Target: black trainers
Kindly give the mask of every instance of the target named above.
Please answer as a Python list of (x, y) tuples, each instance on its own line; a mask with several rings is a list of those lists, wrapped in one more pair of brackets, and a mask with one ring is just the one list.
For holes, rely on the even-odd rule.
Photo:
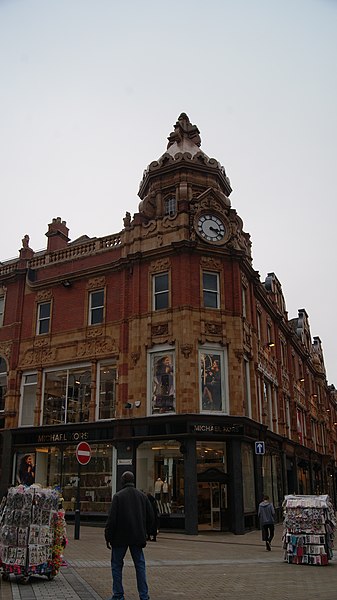
[(269, 541), (266, 541), (266, 547), (267, 551), (271, 551), (271, 546)]

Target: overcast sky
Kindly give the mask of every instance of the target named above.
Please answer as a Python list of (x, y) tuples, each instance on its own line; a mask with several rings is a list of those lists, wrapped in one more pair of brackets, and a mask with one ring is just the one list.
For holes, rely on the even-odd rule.
[(137, 193), (143, 170), (166, 150), (167, 138), (181, 112), (186, 112), (201, 132), (202, 150), (223, 164), (234, 188), (230, 198), (252, 239), (253, 265), (264, 281), (267, 272), (275, 272), (282, 285), (290, 318), (296, 317), (302, 307), (308, 312), (312, 335), (322, 339), (328, 381), (337, 387), (336, 259), (337, 85), (337, 1), (331, 0), (172, 0), (168, 2), (141, 0), (0, 0), (0, 186), (1, 212), (0, 261), (16, 257), (24, 234), (30, 235), (30, 246), (35, 250), (45, 249), (47, 225), (57, 215), (67, 222), (72, 240), (84, 234), (100, 237), (122, 230), (125, 212), (137, 212), (139, 199)]

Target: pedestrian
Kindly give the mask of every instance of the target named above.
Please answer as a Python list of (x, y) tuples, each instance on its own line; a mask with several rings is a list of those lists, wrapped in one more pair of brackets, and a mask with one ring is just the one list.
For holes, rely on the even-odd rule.
[(153, 524), (151, 530), (148, 535), (148, 540), (151, 541), (156, 541), (156, 536), (157, 538), (159, 520), (158, 513), (157, 502), (153, 495), (149, 492), (148, 491), (147, 496), (152, 506), (154, 517)]
[(124, 592), (122, 580), (122, 573), (125, 555), (129, 547), (136, 573), (137, 587), (140, 600), (149, 600), (149, 595), (146, 574), (146, 567), (143, 549), (146, 545), (146, 539), (153, 526), (153, 511), (147, 495), (134, 487), (134, 474), (130, 471), (125, 471), (121, 478), (122, 489), (113, 496), (108, 518), (105, 528), (105, 538), (107, 547), (111, 549), (112, 591), (112, 600), (124, 600)]
[(258, 512), (258, 516), (260, 521), (260, 525), (262, 532), (262, 540), (265, 541), (267, 551), (271, 551), (271, 542), (274, 536), (275, 510), (273, 504), (269, 500), (269, 496), (264, 494), (262, 502), (259, 505)]

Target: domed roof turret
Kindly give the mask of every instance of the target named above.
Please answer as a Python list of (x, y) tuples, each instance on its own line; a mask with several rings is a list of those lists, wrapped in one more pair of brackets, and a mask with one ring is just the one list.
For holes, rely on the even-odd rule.
[(168, 143), (166, 152), (156, 161), (151, 162), (144, 172), (142, 181), (141, 181), (138, 195), (142, 199), (148, 194), (150, 182), (155, 177), (173, 169), (187, 168), (193, 171), (203, 172), (215, 176), (218, 182), (219, 189), (228, 197), (231, 192), (230, 180), (226, 175), (224, 167), (214, 158), (210, 158), (200, 149), (201, 143), (200, 133), (197, 125), (192, 125), (186, 113), (181, 113), (174, 127), (174, 131), (168, 136)]

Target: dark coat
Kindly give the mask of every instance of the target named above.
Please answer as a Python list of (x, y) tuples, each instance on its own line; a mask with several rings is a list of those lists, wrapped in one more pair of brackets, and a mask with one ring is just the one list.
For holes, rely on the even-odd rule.
[(151, 504), (152, 510), (153, 510), (154, 518), (152, 525), (151, 530), (148, 534), (156, 537), (158, 529), (159, 521), (158, 513), (157, 502), (152, 494), (148, 493), (147, 496)]
[(121, 490), (116, 493), (113, 497), (108, 519), (105, 528), (105, 540), (110, 543), (112, 547), (129, 546), (134, 545), (144, 547), (146, 546), (146, 540), (153, 526), (153, 511), (150, 503), (146, 495), (135, 488), (133, 483), (126, 483)]

